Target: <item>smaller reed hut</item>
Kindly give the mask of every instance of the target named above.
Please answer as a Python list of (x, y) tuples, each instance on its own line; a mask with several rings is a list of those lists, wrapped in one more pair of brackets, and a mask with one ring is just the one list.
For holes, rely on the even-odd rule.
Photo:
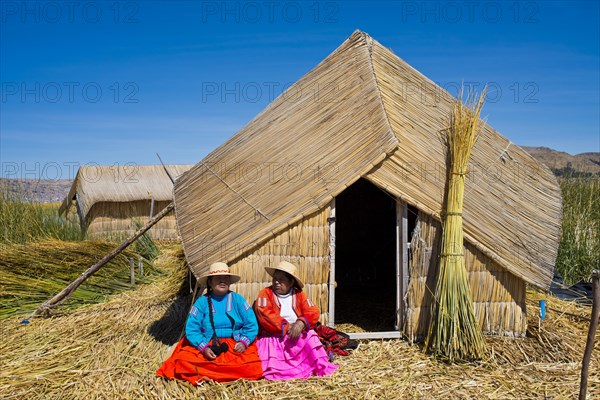
[[(430, 319), (429, 312), (435, 289), (446, 178), (446, 148), (440, 135), (447, 129), (455, 98), (362, 31), (356, 31), (337, 49), (269, 105), (249, 123), (175, 182), (174, 199), (178, 226), (188, 264), (196, 276), (202, 275), (213, 261), (225, 261), (243, 278), (233, 288), (252, 302), (260, 289), (271, 283), (263, 268), (285, 260), (299, 265), (307, 294), (321, 309), (322, 323), (353, 323), (369, 331), (367, 337), (405, 337), (414, 342), (425, 337)], [(464, 254), (475, 315), (485, 333), (509, 336), (524, 336), (527, 326), (525, 297), (527, 284), (547, 289), (552, 279), (560, 234), (561, 200), (560, 188), (550, 170), (486, 123), (473, 149), (466, 179), (463, 212)]]
[[(84, 166), (80, 167), (68, 194), (59, 208), (59, 215), (68, 215), (74, 209), (78, 216), (82, 230), (91, 238), (104, 237), (122, 238), (130, 236), (153, 215), (157, 214), (172, 201), (172, 192), (173, 184), (161, 165), (123, 165), (119, 166)], [(152, 238), (162, 240), (178, 240), (175, 216), (171, 214), (164, 217), (148, 232)], [(174, 179), (190, 169), (192, 165), (169, 165), (165, 167)]]

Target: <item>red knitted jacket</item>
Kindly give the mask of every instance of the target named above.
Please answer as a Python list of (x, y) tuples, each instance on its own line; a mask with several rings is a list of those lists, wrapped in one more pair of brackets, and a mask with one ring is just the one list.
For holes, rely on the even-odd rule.
[[(287, 332), (289, 324), (280, 314), (281, 307), (278, 299), (273, 291), (271, 286), (261, 290), (254, 304), (254, 309), (259, 325), (259, 335), (264, 336), (284, 336)], [(313, 329), (318, 321), (320, 316), (320, 310), (313, 302), (308, 299), (305, 293), (293, 287), (292, 302), (292, 306), (297, 316), (305, 322), (305, 330)]]

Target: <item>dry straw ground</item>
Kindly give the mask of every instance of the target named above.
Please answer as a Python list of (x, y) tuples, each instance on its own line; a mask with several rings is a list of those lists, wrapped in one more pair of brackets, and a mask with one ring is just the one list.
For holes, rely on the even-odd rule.
[[(169, 353), (170, 345), (180, 334), (182, 317), (187, 311), (189, 297), (181, 296), (190, 290), (180, 286), (186, 275), (179, 249), (172, 249), (157, 261), (161, 268), (169, 269), (174, 273), (136, 290), (115, 295), (105, 303), (82, 307), (48, 319), (36, 319), (29, 325), (19, 325), (19, 318), (0, 319), (0, 398), (5, 399), (231, 399), (342, 399), (349, 398), (372, 399), (512, 399), (552, 399), (575, 398), (578, 392), (580, 367), (588, 325), (584, 318), (589, 316), (590, 308), (566, 302), (535, 292), (528, 293), (530, 327), (526, 339), (486, 338), (490, 354), (487, 360), (479, 363), (451, 365), (437, 362), (421, 352), (420, 348), (401, 340), (365, 341), (348, 357), (336, 358), (340, 368), (333, 376), (292, 382), (242, 381), (226, 384), (206, 384), (200, 387), (193, 387), (184, 382), (168, 381), (155, 377), (154, 372)], [(600, 346), (597, 340), (590, 367), (588, 395), (591, 399), (600, 397)], [(538, 298), (546, 298), (549, 308), (547, 320), (538, 329), (537, 306)]]

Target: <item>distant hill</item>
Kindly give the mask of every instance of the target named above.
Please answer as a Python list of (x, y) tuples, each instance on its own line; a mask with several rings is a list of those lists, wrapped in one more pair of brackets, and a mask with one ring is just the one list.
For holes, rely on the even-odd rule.
[(550, 168), (556, 175), (558, 171), (563, 171), (569, 168), (575, 171), (585, 173), (589, 173), (600, 176), (600, 152), (592, 152), (573, 155), (544, 147), (531, 147), (523, 146), (523, 148), (535, 158)]
[(47, 180), (25, 179), (12, 179), (0, 178), (0, 191), (5, 194), (10, 198), (17, 198), (22, 201), (33, 202), (59, 202), (64, 200), (68, 193), (73, 181), (71, 180)]

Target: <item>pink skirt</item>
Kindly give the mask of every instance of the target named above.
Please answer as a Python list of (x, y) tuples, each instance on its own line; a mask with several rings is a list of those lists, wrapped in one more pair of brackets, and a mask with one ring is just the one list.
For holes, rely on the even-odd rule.
[(313, 330), (302, 333), (298, 339), (290, 339), (287, 335), (283, 338), (277, 337), (259, 337), (256, 342), (259, 356), (262, 362), (263, 372), (264, 379), (271, 380), (306, 379), (312, 376), (324, 376), (329, 375), (336, 371), (338, 366), (329, 362), (328, 357), (318, 336)]

